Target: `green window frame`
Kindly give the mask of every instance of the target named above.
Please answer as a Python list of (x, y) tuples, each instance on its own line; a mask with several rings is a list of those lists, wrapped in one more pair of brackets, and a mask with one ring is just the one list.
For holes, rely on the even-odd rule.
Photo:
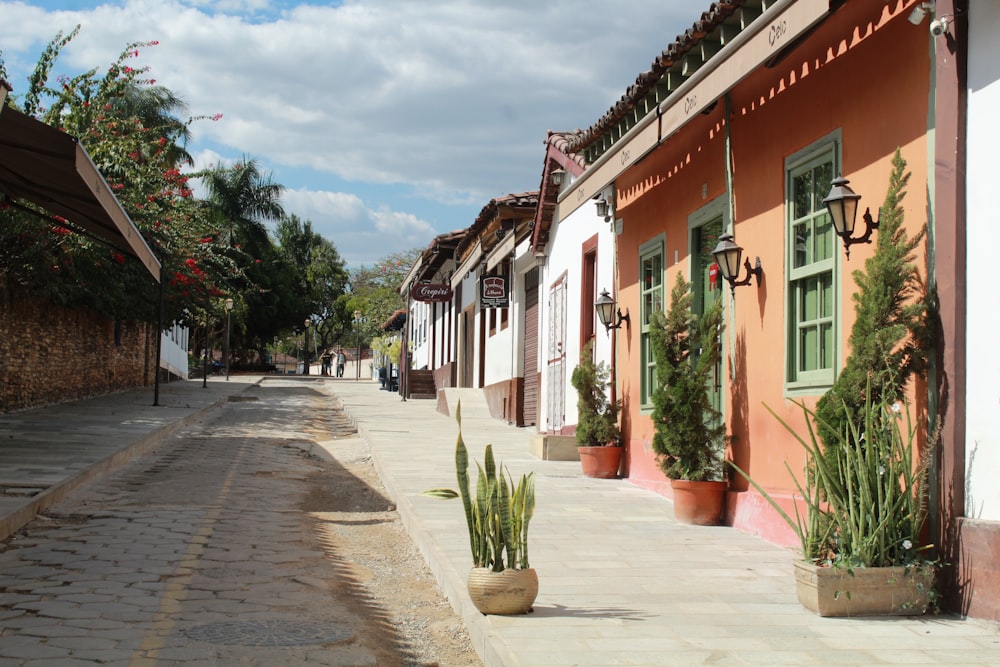
[(656, 368), (651, 346), (649, 322), (651, 313), (664, 310), (664, 289), (665, 267), (664, 256), (665, 237), (662, 235), (641, 245), (639, 252), (640, 327), (641, 401), (641, 408), (652, 409), (652, 395), (656, 380)]
[(787, 320), (788, 326), (787, 357), (787, 389), (791, 392), (797, 391), (814, 393), (833, 384), (837, 368), (840, 320), (837, 273), (838, 247), (837, 238), (823, 200), (828, 193), (836, 173), (839, 142), (827, 139), (786, 164), (787, 258)]

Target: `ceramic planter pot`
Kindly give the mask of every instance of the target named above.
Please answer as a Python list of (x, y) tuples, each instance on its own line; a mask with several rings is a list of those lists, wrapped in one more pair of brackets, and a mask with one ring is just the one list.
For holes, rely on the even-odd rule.
[(675, 518), (680, 523), (695, 525), (719, 525), (722, 519), (727, 483), (720, 481), (699, 481), (679, 480), (671, 479), (671, 485), (673, 492), (673, 502)]
[(622, 459), (623, 448), (618, 446), (583, 446), (578, 449), (583, 474), (587, 477), (606, 479), (617, 478)]
[(804, 607), (821, 616), (839, 617), (885, 615), (922, 615), (928, 608), (934, 585), (934, 570), (932, 566), (914, 567), (835, 568), (818, 566), (798, 559), (794, 564), (797, 594), (800, 602)]
[(520, 570), (516, 569), (506, 569), (500, 572), (495, 572), (488, 568), (473, 568), (469, 575), (467, 584), (470, 597), (478, 610), (483, 614), (506, 615), (524, 614), (530, 612), (538, 592), (538, 579), (536, 571), (532, 568)]

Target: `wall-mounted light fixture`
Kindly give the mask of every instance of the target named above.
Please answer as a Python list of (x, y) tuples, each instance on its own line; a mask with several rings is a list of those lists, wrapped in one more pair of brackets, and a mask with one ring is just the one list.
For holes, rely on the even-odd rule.
[(623, 322), (631, 323), (627, 308), (624, 316), (616, 306), (614, 299), (608, 294), (607, 290), (602, 290), (601, 294), (595, 303), (595, 307), (600, 321), (606, 328), (606, 332), (610, 332), (612, 328), (616, 329), (621, 327)]
[(751, 278), (755, 276), (757, 280), (757, 286), (760, 287), (762, 279), (762, 265), (758, 256), (754, 265), (752, 266), (748, 257), (744, 259), (744, 265), (747, 273), (743, 280), (738, 280), (740, 269), (740, 264), (743, 248), (734, 243), (732, 235), (724, 233), (719, 236), (719, 242), (712, 252), (723, 278), (730, 284), (731, 294), (735, 297), (735, 287), (750, 284)]
[(604, 217), (606, 223), (610, 221), (610, 207), (608, 201), (601, 195), (595, 202), (598, 217), (599, 216)]
[(914, 7), (908, 17), (909, 22), (914, 25), (919, 25), (929, 13), (934, 10), (934, 6), (932, 2), (921, 2)]
[(564, 181), (566, 173), (564, 169), (558, 168), (550, 172), (550, 182), (553, 186), (557, 187), (561, 187)]
[(855, 227), (858, 204), (861, 196), (855, 193), (848, 185), (849, 181), (840, 176), (832, 181), (831, 191), (823, 201), (829, 211), (836, 233), (842, 238), (847, 258), (850, 258), (850, 246), (857, 243), (871, 243), (871, 233), (879, 227), (879, 220), (873, 220), (870, 214), (870, 209), (866, 209), (863, 218), (866, 224), (866, 231), (861, 237), (852, 238)]
[(501, 241), (506, 235), (509, 231), (515, 231), (516, 223), (512, 220), (502, 220), (500, 225), (495, 232), (496, 237), (498, 241)]

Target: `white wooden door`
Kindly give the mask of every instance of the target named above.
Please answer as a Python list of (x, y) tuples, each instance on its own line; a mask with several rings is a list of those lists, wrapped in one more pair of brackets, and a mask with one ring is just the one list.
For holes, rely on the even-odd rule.
[(565, 343), (566, 327), (566, 305), (567, 299), (565, 278), (562, 278), (550, 288), (549, 299), (549, 325), (546, 386), (547, 390), (547, 431), (556, 432), (562, 429), (565, 419), (566, 349)]

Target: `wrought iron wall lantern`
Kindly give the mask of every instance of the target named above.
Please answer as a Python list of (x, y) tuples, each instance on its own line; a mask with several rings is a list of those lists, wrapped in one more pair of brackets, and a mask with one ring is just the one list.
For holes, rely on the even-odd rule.
[(596, 210), (598, 216), (604, 217), (606, 222), (610, 221), (610, 207), (608, 201), (602, 197), (599, 197), (595, 202)]
[(602, 290), (601, 294), (597, 300), (595, 306), (599, 320), (605, 327), (607, 333), (612, 329), (619, 329), (623, 322), (631, 323), (627, 308), (624, 315), (616, 307), (616, 303), (606, 290)]
[(856, 238), (852, 237), (855, 227), (858, 205), (861, 195), (856, 194), (848, 185), (849, 181), (842, 177), (837, 177), (832, 182), (831, 191), (823, 201), (829, 211), (836, 233), (842, 238), (847, 258), (850, 258), (850, 246), (857, 243), (871, 243), (872, 232), (879, 227), (880, 220), (873, 220), (870, 214), (870, 209), (866, 208), (863, 218), (866, 224), (866, 232), (861, 236)]
[(749, 257), (744, 259), (744, 266), (747, 272), (745, 279), (739, 280), (740, 263), (743, 248), (734, 243), (732, 235), (724, 233), (719, 236), (718, 245), (713, 249), (712, 253), (718, 265), (722, 277), (730, 284), (731, 294), (735, 297), (735, 287), (750, 284), (751, 278), (755, 276), (757, 280), (757, 287), (761, 285), (763, 271), (759, 256), (756, 260), (755, 265), (751, 265)]
[(561, 187), (565, 179), (566, 171), (560, 168), (558, 168), (550, 172), (550, 181), (553, 186), (557, 187)]

